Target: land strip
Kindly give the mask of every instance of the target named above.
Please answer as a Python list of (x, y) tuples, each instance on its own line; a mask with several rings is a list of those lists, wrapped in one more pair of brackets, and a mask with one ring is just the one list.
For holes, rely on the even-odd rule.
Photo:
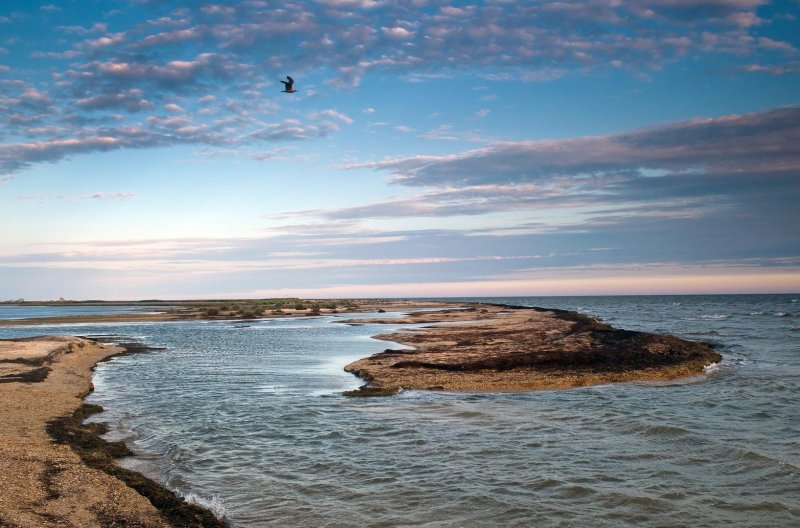
[(375, 338), (415, 347), (411, 349), (391, 349), (351, 363), (344, 368), (368, 382), (367, 386), (348, 395), (390, 394), (401, 389), (418, 389), (452, 391), (522, 391), (567, 388), (616, 382), (672, 380), (701, 374), (705, 366), (720, 361), (722, 357), (707, 346), (671, 336), (617, 329), (582, 314), (560, 310), (489, 305), (474, 305), (465, 309), (422, 312), (398, 319), (347, 321), (352, 324), (383, 322), (392, 324), (455, 323), (460, 324), (436, 324), (408, 331), (379, 335)]
[(425, 308), (429, 309), (446, 307), (453, 303), (429, 301), (376, 300), (341, 300), (261, 299), (263, 300), (174, 301), (151, 304), (141, 302), (117, 303), (36, 303), (26, 302), (23, 306), (73, 307), (77, 306), (106, 307), (128, 306), (149, 309), (145, 313), (69, 315), (52, 317), (34, 317), (18, 319), (0, 319), (0, 327), (62, 324), (61, 325), (100, 323), (158, 322), (199, 320), (220, 320), (239, 319), (248, 320), (266, 318), (285, 318), (382, 311), (402, 311)]
[[(39, 528), (45, 526), (86, 527), (128, 526), (145, 528), (175, 526), (225, 526), (208, 511), (187, 503), (168, 490), (138, 474), (118, 467), (112, 462), (115, 457), (130, 454), (122, 442), (106, 442), (99, 436), (107, 430), (103, 424), (83, 424), (84, 418), (101, 408), (83, 404), (82, 399), (92, 390), (91, 373), (96, 363), (127, 351), (119, 347), (107, 346), (82, 338), (62, 336), (43, 337), (0, 341), (0, 474), (2, 478), (0, 489), (0, 527)], [(32, 370), (40, 373), (31, 377)]]

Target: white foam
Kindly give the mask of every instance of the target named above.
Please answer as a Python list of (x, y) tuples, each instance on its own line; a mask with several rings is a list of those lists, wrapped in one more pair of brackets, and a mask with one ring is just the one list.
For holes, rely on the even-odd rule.
[(287, 385), (277, 384), (270, 385), (263, 385), (257, 388), (257, 391), (272, 394), (278, 394), (278, 395), (295, 393), (298, 391), (292, 388)]
[(721, 369), (719, 363), (715, 362), (710, 364), (703, 367), (703, 371), (705, 375), (709, 375), (717, 372)]
[(760, 315), (764, 315), (764, 312), (760, 311), (752, 311), (754, 312), (750, 312), (749, 315), (754, 316)]
[(777, 312), (773, 315), (780, 317), (785, 317), (789, 315), (785, 312)]
[(208, 497), (204, 497), (192, 492), (185, 493), (181, 492), (181, 495), (187, 502), (201, 506), (211, 511), (214, 515), (220, 519), (224, 519), (227, 515), (227, 511), (221, 499), (218, 495), (214, 495), (209, 498)]
[(721, 314), (713, 314), (711, 315), (703, 315), (699, 316), (700, 319), (707, 320), (724, 320), (729, 318), (729, 315)]

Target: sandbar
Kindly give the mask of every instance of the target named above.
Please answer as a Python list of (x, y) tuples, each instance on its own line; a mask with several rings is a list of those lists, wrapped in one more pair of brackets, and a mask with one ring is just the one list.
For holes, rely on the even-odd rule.
[(379, 335), (374, 337), (414, 347), (410, 349), (391, 349), (348, 364), (345, 369), (368, 382), (361, 390), (348, 392), (349, 396), (392, 394), (402, 389), (477, 392), (496, 391), (500, 392), (557, 389), (621, 382), (664, 381), (702, 375), (704, 367), (721, 360), (721, 355), (705, 345), (671, 336), (617, 329), (580, 313), (562, 310), (494, 305), (474, 305), (455, 309), (414, 313), (398, 319), (348, 321), (352, 324), (384, 322), (390, 324), (441, 323), (406, 331)]

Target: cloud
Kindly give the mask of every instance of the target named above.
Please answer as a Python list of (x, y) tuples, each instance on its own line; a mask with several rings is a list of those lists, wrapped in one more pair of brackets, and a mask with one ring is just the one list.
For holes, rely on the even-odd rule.
[(297, 211), (272, 219), (351, 224), (421, 225), (415, 220), (435, 218), (438, 226), (459, 228), (474, 243), (476, 236), (495, 237), (526, 247), (534, 242), (540, 247), (622, 247), (614, 256), (623, 259), (644, 255), (663, 259), (671, 252), (685, 259), (719, 255), (760, 256), (785, 254), (786, 249), (800, 247), (797, 231), (787, 227), (800, 225), (800, 213), (793, 198), (800, 194), (800, 151), (800, 106), (747, 114), (685, 121), (612, 135), (556, 140), (500, 143), (447, 156), (421, 156), (356, 164), (349, 166), (390, 172), (394, 184), (418, 190), (413, 194), (361, 205), (340, 208)]
[(750, 73), (766, 73), (777, 76), (800, 73), (800, 61), (791, 61), (784, 64), (778, 65), (754, 64), (747, 64), (738, 68), (742, 71)]
[(56, 161), (75, 153), (106, 151), (118, 148), (121, 140), (117, 138), (105, 136), (99, 137), (95, 136), (77, 139), (56, 139), (47, 141), (0, 145), (0, 173), (9, 173), (18, 171), (34, 162), (49, 161)]
[(402, 27), (395, 27), (387, 28), (385, 26), (382, 30), (385, 35), (391, 38), (398, 39), (409, 39), (413, 37), (414, 33)]
[(144, 98), (144, 91), (136, 88), (130, 88), (114, 93), (108, 93), (75, 100), (75, 105), (86, 110), (98, 110), (123, 109), (129, 112), (137, 112), (147, 110), (154, 108), (153, 104)]
[(332, 109), (326, 109), (321, 111), (317, 112), (311, 114), (311, 117), (317, 119), (323, 117), (335, 119), (345, 124), (350, 125), (353, 123), (353, 119), (346, 114)]
[(85, 35), (95, 33), (105, 33), (107, 30), (107, 24), (98, 22), (89, 27), (79, 26), (56, 26), (55, 30), (69, 34), (80, 35)]
[(204, 79), (232, 79), (246, 74), (248, 67), (233, 61), (228, 56), (214, 53), (203, 53), (198, 55), (192, 60), (172, 60), (162, 64), (154, 64), (130, 61), (93, 61), (80, 66), (80, 71), (72, 71), (67, 73), (80, 81), (96, 83), (98, 78), (118, 84), (139, 84), (154, 83), (163, 87), (185, 87)]
[[(277, 9), (259, 2), (234, 2), (226, 5), (208, 4), (181, 8), (180, 15), (149, 19), (126, 34), (112, 33), (86, 43), (90, 47), (115, 47), (120, 55), (145, 48), (158, 50), (158, 54), (202, 47), (223, 51), (252, 66), (264, 62), (264, 56), (254, 50), (271, 50), (266, 62), (277, 69), (287, 64), (304, 64), (308, 68), (324, 68), (335, 74), (330, 84), (343, 88), (357, 86), (361, 76), (371, 71), (398, 70), (420, 75), (491, 66), (487, 75), (541, 82), (557, 79), (571, 71), (581, 71), (610, 65), (638, 70), (652, 70), (691, 51), (748, 53), (785, 51), (787, 44), (764, 38), (747, 40), (749, 28), (761, 22), (756, 12), (762, 1), (698, 0), (694, 1), (648, 0), (633, 3), (602, 0), (528, 3), (509, 9), (493, 4), (463, 7), (445, 6), (435, 11), (370, 0), (333, 0), (319, 3), (285, 2)], [(62, 26), (62, 31), (87, 34), (98, 24), (89, 29), (79, 26)], [(716, 35), (713, 43), (703, 35)]]
[[(482, 77), (494, 81), (550, 82), (566, 75), (585, 75), (609, 68), (640, 73), (658, 70), (683, 57), (716, 57), (726, 54), (737, 59), (731, 69), (783, 75), (798, 71), (794, 43), (756, 32), (762, 27), (761, 0), (682, 0), (526, 2), (512, 7), (495, 1), (469, 6), (407, 4), (371, 0), (287, 1), (276, 7), (269, 2), (249, 1), (160, 6), (159, 2), (135, 2), (128, 8), (137, 16), (83, 21), (81, 25), (58, 25), (32, 56), (47, 61), (51, 81), (42, 79), (16, 93), (0, 94), (6, 127), (17, 143), (5, 146), (2, 167), (25, 167), (38, 160), (61, 160), (63, 133), (47, 136), (43, 131), (79, 126), (70, 139), (89, 146), (96, 137), (123, 137), (116, 130), (141, 128), (140, 141), (127, 139), (114, 148), (140, 148), (178, 143), (210, 145), (304, 139), (327, 136), (354, 122), (352, 117), (334, 109), (305, 113), (302, 122), (289, 122), (298, 116), (297, 110), (262, 95), (289, 66), (342, 91), (357, 88), (365, 76), (391, 74), (407, 82), (428, 82), (462, 75)], [(424, 185), (424, 179), (446, 164), (433, 160), (418, 160), (431, 166), (413, 168), (415, 160), (404, 160), (409, 172), (385, 166), (409, 185)], [(426, 139), (482, 141), (478, 135), (437, 128), (419, 135)], [(163, 112), (191, 114), (195, 122), (178, 128), (163, 120)], [(531, 157), (530, 149), (541, 149), (540, 158), (550, 155), (544, 146), (508, 146), (506, 156)], [(600, 153), (602, 146), (584, 138), (576, 143)], [(37, 157), (21, 145), (44, 142)], [(397, 132), (413, 132), (407, 125), (398, 125)], [(483, 118), (489, 109), (480, 109), (474, 117)], [(300, 93), (303, 101), (314, 95), (308, 91)], [(456, 167), (457, 159), (445, 166)], [(75, 148), (69, 152), (92, 151)], [(491, 147), (488, 157), (499, 147)]]
[(693, 120), (616, 135), (559, 140), (508, 142), (447, 156), (420, 156), (351, 165), (350, 168), (372, 168), (391, 172), (395, 183), (410, 186), (456, 186), (503, 183), (507, 184), (542, 181), (559, 177), (580, 177), (588, 180), (599, 177), (645, 177), (654, 171), (709, 173), (781, 172), (800, 170), (800, 152), (796, 147), (800, 139), (800, 107), (788, 107), (757, 113)]
[(136, 192), (118, 192), (96, 192), (91, 195), (91, 199), (98, 199), (125, 200), (136, 196)]

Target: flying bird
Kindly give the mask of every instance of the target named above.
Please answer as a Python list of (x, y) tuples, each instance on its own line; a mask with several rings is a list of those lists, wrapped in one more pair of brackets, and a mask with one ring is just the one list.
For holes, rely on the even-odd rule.
[(288, 81), (282, 81), (284, 80), (279, 81), (283, 84), (284, 84), (284, 88), (283, 93), (295, 93), (296, 91), (293, 86), (294, 86), (294, 79), (291, 77), (287, 75), (287, 77)]

